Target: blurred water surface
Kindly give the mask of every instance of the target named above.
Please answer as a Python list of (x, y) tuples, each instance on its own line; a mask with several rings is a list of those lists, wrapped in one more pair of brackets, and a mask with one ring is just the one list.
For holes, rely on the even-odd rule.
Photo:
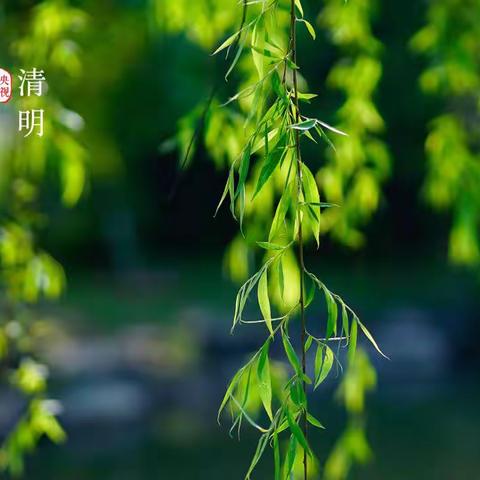
[[(255, 445), (255, 434), (246, 428), (240, 440), (229, 437), (227, 420), (220, 428), (216, 422), (216, 409), (228, 380), (245, 356), (258, 345), (259, 330), (245, 328), (230, 336), (230, 309), (236, 288), (222, 277), (219, 257), (200, 260), (170, 256), (150, 270), (115, 276), (99, 273), (92, 276), (73, 274), (68, 294), (60, 306), (46, 308), (44, 313), (56, 326), (45, 334), (43, 356), (52, 369), (52, 392), (64, 405), (62, 419), (69, 436), (67, 444), (56, 448), (45, 441), (39, 451), (29, 459), (26, 478), (38, 480), (70, 480), (225, 479), (242, 479)], [(360, 263), (353, 266), (324, 263), (320, 267), (326, 280), (354, 304), (392, 360), (384, 360), (370, 352), (379, 373), (378, 391), (369, 398), (368, 433), (375, 456), (371, 464), (355, 471), (351, 478), (377, 480), (458, 480), (479, 478), (480, 462), (478, 436), (480, 428), (478, 368), (477, 283), (468, 274), (416, 264), (377, 264), (366, 269)], [(328, 429), (314, 436), (313, 443), (323, 459), (343, 427), (343, 411), (332, 400), (336, 379), (332, 379), (311, 401), (314, 410)], [(256, 478), (269, 478), (270, 458), (260, 465)], [(314, 311), (309, 318), (313, 328), (319, 312)]]

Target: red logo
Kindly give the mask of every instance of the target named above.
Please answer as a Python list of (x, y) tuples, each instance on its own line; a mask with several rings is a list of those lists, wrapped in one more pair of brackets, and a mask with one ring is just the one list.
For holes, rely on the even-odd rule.
[(7, 103), (11, 99), (12, 95), (12, 76), (7, 70), (0, 68), (0, 103)]

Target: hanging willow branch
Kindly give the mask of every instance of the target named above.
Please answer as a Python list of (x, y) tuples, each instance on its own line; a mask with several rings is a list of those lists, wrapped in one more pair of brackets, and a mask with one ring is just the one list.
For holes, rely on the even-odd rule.
[[(335, 342), (348, 348), (349, 367), (355, 364), (358, 327), (381, 354), (375, 340), (353, 310), (315, 275), (307, 270), (304, 261), (304, 233), (309, 230), (319, 245), (321, 209), (333, 206), (321, 202), (317, 182), (301, 155), (301, 141), (305, 138), (316, 143), (318, 139), (331, 142), (326, 132), (347, 136), (342, 131), (317, 118), (309, 118), (301, 114), (300, 101), (310, 101), (316, 95), (300, 91), (300, 70), (297, 59), (297, 24), (303, 24), (315, 40), (315, 28), (305, 19), (301, 0), (289, 0), (288, 4), (279, 0), (252, 1), (240, 29), (225, 40), (214, 53), (226, 52), (231, 61), (226, 76), (230, 75), (245, 52), (250, 52), (258, 74), (258, 80), (237, 93), (227, 103), (250, 102), (250, 113), (244, 125), (249, 126), (243, 147), (231, 167), (219, 207), (228, 197), (232, 215), (238, 220), (242, 231), (245, 210), (260, 200), (263, 187), (269, 182), (281, 180), (284, 186), (272, 220), (268, 237), (256, 243), (266, 252), (261, 268), (241, 286), (236, 298), (232, 330), (244, 323), (264, 323), (268, 335), (260, 348), (234, 376), (229, 385), (219, 409), (219, 419), (224, 410), (230, 411), (233, 429), (240, 430), (244, 420), (260, 432), (260, 439), (245, 478), (249, 479), (268, 446), (273, 449), (275, 480), (301, 477), (305, 480), (314, 473), (316, 459), (308, 437), (308, 427), (324, 428), (322, 423), (312, 415), (308, 405), (308, 390), (318, 388), (328, 376), (337, 357), (328, 343)], [(293, 287), (284, 274), (284, 259), (296, 243), (298, 254), (300, 292), (295, 302), (277, 302), (279, 315), (272, 315), (272, 296), (277, 292), (282, 300)], [(320, 338), (311, 335), (307, 329), (306, 310), (312, 303), (317, 292), (324, 298), (327, 314), (324, 337)], [(277, 389), (270, 352), (271, 344), (280, 340), (292, 374)], [(244, 320), (247, 302), (255, 290), (262, 319)], [(278, 28), (278, 17), (289, 14), (290, 28), (288, 44), (284, 46)], [(290, 324), (300, 317), (300, 356), (294, 347), (289, 332)], [(308, 375), (307, 353), (311, 347), (316, 349), (312, 375)], [(256, 398), (263, 407), (264, 415), (255, 408)]]

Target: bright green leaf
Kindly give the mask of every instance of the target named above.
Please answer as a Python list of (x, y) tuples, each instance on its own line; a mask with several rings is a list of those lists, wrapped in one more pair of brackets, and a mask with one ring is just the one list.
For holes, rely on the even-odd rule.
[(226, 48), (233, 44), (233, 43), (239, 35), (240, 33), (240, 31), (238, 31), (232, 35), (225, 40), (214, 52), (212, 55), (215, 55)]
[(258, 297), (258, 302), (267, 327), (272, 336), (273, 332), (271, 316), (271, 310), (268, 292), (268, 284), (267, 269), (265, 269), (260, 277), (258, 284), (258, 291), (257, 289)]
[(263, 405), (270, 419), (273, 420), (272, 410), (271, 406), (272, 402), (272, 390), (270, 372), (269, 358), (268, 354), (269, 350), (269, 341), (267, 341), (262, 348), (259, 358), (257, 368), (258, 392)]
[(315, 384), (314, 388), (316, 389), (325, 379), (328, 375), (333, 365), (334, 356), (332, 351), (329, 346), (319, 345), (317, 348), (315, 359)]

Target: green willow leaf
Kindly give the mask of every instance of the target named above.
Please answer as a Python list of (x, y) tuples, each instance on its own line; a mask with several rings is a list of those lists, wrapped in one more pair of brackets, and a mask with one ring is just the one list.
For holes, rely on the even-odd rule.
[(273, 438), (274, 460), (274, 480), (281, 480), (281, 459), (280, 448), (277, 431), (275, 430), (273, 434)]
[(227, 81), (230, 74), (232, 72), (240, 58), (246, 43), (246, 35), (239, 37), (238, 46), (235, 56), (232, 62), (225, 75), (225, 81)]
[(389, 357), (384, 354), (379, 347), (372, 335), (361, 321), (356, 316), (356, 321), (367, 338), (372, 344), (379, 354), (383, 356), (384, 358), (389, 359)]
[(276, 429), (276, 433), (279, 434), (288, 429), (288, 421), (285, 416), (284, 416), (281, 421), (280, 424)]
[(284, 224), (286, 216), (292, 200), (292, 190), (294, 182), (292, 181), (285, 189), (283, 192), (277, 207), (272, 223), (269, 234), (269, 242), (271, 242), (277, 235), (281, 228)]
[(318, 95), (319, 94), (305, 93), (300, 93), (299, 91), (298, 95), (298, 99), (300, 100), (304, 100), (307, 101), (317, 97)]
[(257, 448), (246, 475), (245, 478), (247, 480), (251, 478), (251, 475), (262, 456), (268, 443), (269, 437), (268, 433), (266, 433), (261, 436), (257, 445)]
[(342, 335), (343, 335), (348, 338), (349, 334), (349, 326), (348, 315), (345, 303), (341, 302), (342, 316)]
[(348, 361), (350, 365), (352, 365), (354, 361), (356, 352), (358, 330), (357, 321), (355, 317), (352, 320), (350, 328), (349, 340), (348, 353)]
[(273, 336), (273, 331), (271, 315), (271, 310), (269, 297), (268, 290), (268, 282), (267, 269), (265, 269), (259, 279), (257, 292), (258, 296), (258, 300), (259, 306), (267, 327), (271, 335)]
[(305, 308), (307, 308), (313, 301), (315, 297), (316, 287), (315, 289), (315, 285), (312, 281), (312, 283), (308, 292), (306, 296), (305, 303)]
[(277, 96), (280, 102), (282, 102), (284, 106), (286, 106), (290, 104), (289, 98), (286, 90), (285, 87), (281, 81), (279, 75), (275, 72), (272, 76), (272, 88)]
[(297, 19), (300, 21), (304, 23), (309, 33), (313, 39), (314, 41), (316, 38), (316, 33), (314, 28), (311, 24), (311, 23), (307, 21), (308, 20), (301, 18), (303, 19)]
[(240, 35), (241, 31), (237, 31), (229, 37), (214, 51), (212, 55), (216, 55), (217, 54), (234, 43), (238, 36)]
[(229, 174), (228, 179), (225, 185), (225, 187), (220, 200), (215, 211), (214, 216), (214, 218), (217, 214), (227, 195), (228, 194), (234, 191), (235, 188), (234, 183), (234, 166), (233, 164), (229, 171)]
[(304, 13), (302, 5), (301, 0), (295, 0), (295, 4), (299, 11), (302, 17), (304, 16)]
[(303, 189), (305, 197), (305, 202), (308, 208), (307, 213), (316, 242), (319, 247), (320, 229), (320, 206), (312, 206), (320, 203), (320, 198), (317, 184), (315, 179), (309, 168), (304, 164), (302, 164), (302, 173)]
[(315, 359), (315, 382), (314, 389), (316, 389), (325, 379), (328, 375), (333, 365), (334, 357), (332, 350), (328, 346), (324, 345), (318, 345), (316, 354)]
[(309, 456), (312, 456), (312, 452), (310, 448), (302, 430), (295, 420), (289, 408), (287, 406), (287, 418), (290, 430), (304, 450), (308, 453)]
[(290, 397), (295, 404), (299, 407), (304, 408), (306, 405), (306, 398), (302, 382), (296, 381), (290, 385)]
[(260, 398), (269, 418), (273, 421), (272, 408), (272, 391), (270, 371), (269, 356), (268, 357), (270, 341), (267, 341), (262, 348), (259, 358), (257, 368), (258, 391)]
[(289, 361), (297, 375), (302, 376), (302, 369), (297, 355), (286, 334), (287, 333), (282, 333), (282, 339), (286, 355)]
[(263, 433), (267, 433), (269, 431), (259, 425), (252, 419), (243, 406), (239, 403), (237, 399), (232, 394), (231, 399), (232, 401), (235, 405), (240, 411), (243, 417), (247, 420), (250, 425), (259, 431)]
[(303, 131), (309, 130), (315, 127), (317, 123), (317, 120), (313, 119), (309, 119), (295, 124), (290, 125), (291, 128), (294, 129), (298, 130)]
[(300, 205), (305, 205), (316, 206), (324, 208), (340, 207), (338, 206), (340, 205), (331, 203), (325, 202), (300, 202)]
[(278, 283), (280, 294), (281, 299), (284, 300), (285, 281), (284, 279), (283, 260), (283, 256), (280, 256), (277, 263), (278, 273)]
[(296, 437), (292, 434), (290, 437), (285, 464), (284, 478), (289, 479), (294, 466), (297, 453), (297, 442)]
[(305, 350), (307, 353), (311, 346), (313, 341), (313, 337), (310, 335), (309, 335), (305, 343)]
[(283, 135), (278, 141), (274, 148), (266, 155), (263, 166), (258, 179), (253, 198), (259, 193), (264, 185), (268, 180), (281, 160), (286, 154), (287, 151), (285, 147), (285, 135)]
[(252, 33), (252, 40), (251, 51), (254, 64), (257, 70), (258, 76), (260, 80), (264, 77), (264, 58), (266, 55), (264, 51), (265, 38), (266, 34), (265, 29), (261, 29), (264, 23), (262, 18), (255, 26)]
[(220, 424), (220, 417), (223, 410), (227, 404), (234, 390), (241, 378), (245, 370), (246, 366), (239, 369), (230, 382), (219, 408), (217, 415), (217, 420)]
[(325, 429), (325, 428), (318, 419), (315, 418), (312, 414), (308, 413), (307, 414), (307, 421), (312, 425), (316, 427), (321, 429)]
[(267, 58), (269, 58), (277, 60), (282, 60), (282, 57), (280, 57), (267, 48), (260, 48), (256, 46), (252, 45), (251, 49), (258, 54)]
[(263, 242), (257, 241), (256, 243), (262, 248), (266, 249), (267, 250), (277, 250), (275, 251), (282, 250), (283, 250), (287, 247), (281, 245), (269, 242)]
[(243, 221), (245, 210), (245, 204), (246, 190), (245, 185), (242, 185), (238, 187), (239, 193), (238, 205), (239, 217), (239, 226), (241, 234), (245, 237), (243, 230)]
[(316, 122), (317, 122), (322, 126), (327, 129), (337, 134), (344, 136), (348, 136), (348, 134), (328, 124), (327, 123), (317, 119)]
[[(251, 153), (251, 154), (255, 153), (266, 146), (265, 139), (263, 136), (262, 138), (257, 141), (252, 148)], [(270, 142), (277, 136), (279, 132), (279, 128), (273, 128), (268, 134), (267, 138), (268, 142)]]
[(330, 338), (332, 335), (336, 335), (337, 331), (338, 308), (335, 300), (333, 296), (327, 288), (323, 288), (324, 292), (327, 306), (328, 318), (327, 317), (326, 339)]
[(252, 144), (248, 143), (245, 148), (243, 152), (242, 157), (239, 168), (239, 177), (238, 182), (237, 191), (236, 195), (238, 195), (239, 189), (244, 186), (247, 178), (249, 169), (251, 153), (251, 145)]

